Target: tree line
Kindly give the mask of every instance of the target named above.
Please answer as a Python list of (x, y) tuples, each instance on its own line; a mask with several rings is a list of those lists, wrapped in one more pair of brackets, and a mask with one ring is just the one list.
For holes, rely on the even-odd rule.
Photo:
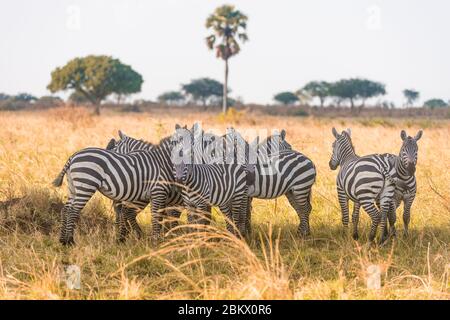
[[(46, 88), (52, 93), (70, 90), (71, 94), (69, 100), (75, 103), (89, 103), (94, 106), (96, 114), (100, 114), (101, 105), (106, 98), (114, 97), (119, 105), (127, 96), (140, 92), (144, 81), (142, 76), (130, 66), (112, 57), (104, 55), (97, 56), (90, 55), (85, 57), (78, 57), (71, 60), (64, 66), (56, 68), (51, 74), (51, 81)], [(158, 101), (165, 104), (179, 104), (193, 103), (205, 105), (222, 105), (222, 111), (226, 112), (228, 107), (234, 105), (237, 101), (228, 96), (230, 89), (228, 85), (229, 69), (229, 59), (241, 52), (241, 45), (249, 40), (246, 32), (248, 19), (246, 15), (231, 5), (224, 5), (217, 8), (206, 20), (205, 27), (211, 32), (205, 39), (207, 48), (215, 51), (216, 57), (224, 61), (224, 85), (216, 80), (208, 78), (193, 79), (190, 83), (181, 85), (181, 90), (165, 92), (158, 96)], [(367, 100), (386, 95), (386, 89), (384, 84), (366, 79), (352, 78), (334, 82), (318, 81), (311, 81), (295, 92), (288, 91), (279, 93), (274, 96), (275, 101), (284, 105), (303, 104), (309, 105), (313, 100), (319, 101), (321, 108), (329, 101), (335, 106), (349, 104), (352, 111), (356, 109), (361, 110), (366, 104)], [(50, 96), (38, 98), (25, 94), (10, 96), (0, 93), (0, 109), (14, 110), (22, 108), (24, 103), (31, 104), (40, 101), (48, 105), (58, 105), (61, 99)], [(419, 92), (411, 89), (407, 89), (403, 91), (406, 101), (405, 106), (411, 106), (419, 99)], [(441, 99), (433, 99), (425, 101), (424, 106), (431, 108), (445, 107), (450, 104)], [(393, 103), (385, 101), (382, 106), (394, 107)]]
[[(310, 104), (314, 98), (319, 102), (319, 106), (322, 107), (330, 100), (331, 105), (339, 107), (344, 103), (348, 103), (352, 111), (356, 109), (361, 110), (366, 104), (366, 100), (386, 95), (385, 85), (379, 82), (373, 81), (366, 79), (352, 78), (350, 79), (343, 79), (335, 82), (317, 81), (311, 81), (295, 92), (288, 91), (279, 93), (274, 96), (274, 100), (279, 103), (285, 105), (293, 105), (298, 103), (303, 104)], [(419, 92), (413, 89), (406, 89), (402, 91), (405, 99), (404, 107), (412, 107), (416, 103), (420, 96)], [(450, 100), (448, 103), (441, 99), (430, 99), (424, 102), (423, 107), (436, 108), (446, 107), (450, 105)], [(395, 104), (384, 100), (380, 105), (386, 108), (394, 108)]]

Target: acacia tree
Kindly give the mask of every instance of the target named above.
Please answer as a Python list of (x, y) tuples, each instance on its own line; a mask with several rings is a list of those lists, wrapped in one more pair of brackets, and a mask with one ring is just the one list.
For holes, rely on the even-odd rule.
[(294, 104), (299, 101), (299, 99), (297, 95), (291, 92), (282, 92), (280, 93), (279, 93), (274, 96), (274, 100), (284, 105), (290, 105)]
[(113, 93), (120, 96), (140, 92), (143, 81), (142, 76), (127, 65), (123, 64), (117, 59), (107, 56), (97, 56), (92, 55), (82, 58), (76, 58), (70, 61), (63, 67), (59, 67), (54, 70), (51, 75), (51, 81), (47, 88), (53, 93), (63, 90), (68, 90), (72, 89), (76, 92), (85, 96), (95, 107), (95, 113), (99, 116), (101, 103), (106, 97)]
[(344, 79), (332, 84), (330, 88), (330, 95), (342, 100), (348, 99), (350, 102), (352, 112), (355, 106), (355, 102), (358, 100), (362, 100), (359, 110), (363, 108), (367, 99), (375, 97), (386, 94), (385, 86), (380, 83), (364, 79)]
[(406, 99), (406, 105), (410, 107), (414, 104), (415, 101), (417, 101), (420, 95), (421, 94), (417, 91), (410, 89), (405, 89), (403, 92), (403, 94)]
[(302, 92), (306, 92), (310, 96), (319, 98), (321, 108), (323, 106), (326, 98), (330, 96), (330, 90), (331, 86), (330, 83), (323, 81), (312, 81), (308, 83), (303, 87), (303, 88), (298, 91), (298, 93)]
[(158, 96), (158, 101), (162, 103), (171, 104), (173, 103), (178, 104), (182, 102), (185, 98), (183, 94), (181, 92), (177, 91), (168, 91)]
[(213, 79), (207, 78), (199, 78), (201, 79), (196, 79), (187, 84), (182, 84), (182, 90), (196, 102), (201, 101), (204, 107), (210, 99), (216, 97), (221, 97), (223, 92), (225, 91), (223, 84)]
[(225, 62), (225, 73), (223, 91), (223, 112), (227, 112), (227, 103), (228, 71), (229, 73), (228, 59), (240, 52), (240, 47), (238, 40), (244, 42), (248, 40), (248, 36), (245, 32), (247, 25), (248, 17), (231, 5), (224, 5), (219, 7), (207, 18), (206, 25), (207, 28), (212, 30), (213, 34), (209, 35), (206, 39), (208, 48), (211, 50), (215, 48), (217, 58), (222, 58)]
[(443, 99), (439, 99), (435, 98), (433, 99), (428, 100), (424, 103), (424, 107), (426, 107), (432, 109), (440, 108), (444, 108), (449, 106)]

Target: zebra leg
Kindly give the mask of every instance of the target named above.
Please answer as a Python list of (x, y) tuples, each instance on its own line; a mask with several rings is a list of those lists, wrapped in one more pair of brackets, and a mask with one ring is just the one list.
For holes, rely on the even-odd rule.
[(61, 218), (61, 225), (59, 241), (61, 244), (65, 244), (66, 234), (67, 219), (68, 213), (69, 212), (72, 205), (72, 199), (69, 199), (61, 210), (60, 216)]
[(397, 205), (394, 203), (392, 203), (389, 209), (388, 217), (389, 221), (389, 232), (391, 237), (395, 237), (396, 235), (396, 230), (395, 226), (396, 218), (396, 209)]
[(161, 237), (163, 214), (162, 210), (163, 212), (165, 201), (165, 196), (166, 195), (162, 194), (161, 195), (155, 196), (151, 198), (152, 227), (151, 240), (154, 245), (156, 245), (160, 243)]
[(247, 209), (245, 223), (245, 232), (247, 236), (250, 236), (252, 232), (251, 221), (252, 206), (252, 202), (253, 198), (249, 197), (248, 198)]
[(352, 219), (353, 233), (352, 235), (354, 240), (358, 240), (359, 236), (358, 231), (359, 215), (360, 211), (360, 205), (358, 202), (354, 202), (353, 212), (352, 215)]
[(142, 211), (142, 208), (133, 208), (127, 207), (127, 209), (125, 212), (125, 221), (126, 229), (128, 230), (132, 229), (136, 235), (138, 239), (141, 239), (143, 235), (143, 232), (138, 223), (136, 218), (138, 214), (138, 213)]
[(73, 245), (75, 244), (74, 237), (74, 233), (75, 227), (78, 222), (80, 215), (81, 209), (83, 208), (73, 206), (68, 210), (67, 215), (66, 229), (65, 236), (65, 240), (61, 243), (64, 245)]
[(388, 215), (391, 207), (392, 204), (393, 206), (392, 200), (387, 198), (382, 198), (380, 201), (380, 205), (381, 211), (380, 215), (381, 215), (380, 225), (381, 231), (381, 237), (379, 243), (381, 245), (385, 243), (388, 237), (387, 220)]
[(116, 215), (117, 237), (117, 241), (120, 243), (126, 242), (125, 241), (130, 230), (127, 228), (126, 217), (125, 219), (126, 210), (126, 206), (119, 202), (114, 201), (113, 204)]
[(236, 226), (233, 217), (233, 211), (231, 206), (227, 205), (223, 205), (219, 207), (221, 211), (226, 217), (226, 227), (227, 231), (235, 235), (236, 235), (236, 231), (237, 225)]
[(404, 230), (404, 235), (406, 238), (409, 234), (409, 226), (411, 209), (413, 201), (414, 201), (415, 195), (411, 195), (413, 196), (406, 197), (406, 198), (404, 201), (404, 210), (403, 214)]
[(246, 190), (243, 195), (239, 197), (235, 197), (232, 202), (232, 212), (233, 220), (241, 236), (247, 236), (246, 231), (246, 225), (248, 209), (248, 205), (249, 201), (247, 196), (248, 192)]
[(309, 219), (309, 215), (312, 209), (310, 202), (311, 190), (309, 189), (307, 194), (303, 193), (295, 193), (295, 191), (289, 191), (286, 195), (290, 204), (296, 211), (300, 219), (300, 223), (298, 228), (298, 232), (301, 237), (303, 237), (310, 235)]
[(369, 236), (369, 240), (371, 243), (375, 239), (378, 225), (380, 222), (380, 213), (378, 209), (376, 207), (373, 202), (361, 202), (361, 205), (368, 214), (370, 217), (372, 221), (371, 228)]
[(211, 212), (212, 207), (210, 205), (206, 205), (205, 207), (201, 209), (201, 215), (198, 220), (198, 223), (204, 225), (210, 225), (212, 217)]
[(179, 224), (178, 220), (181, 214), (181, 213), (179, 210), (175, 209), (169, 209), (168, 211), (167, 209), (166, 217), (167, 217), (169, 221), (164, 224), (164, 227), (166, 231), (169, 231), (174, 228), (178, 226)]
[(348, 228), (349, 220), (349, 208), (348, 204), (349, 200), (344, 190), (338, 187), (337, 189), (338, 195), (338, 200), (341, 208), (342, 222), (343, 225), (346, 230)]

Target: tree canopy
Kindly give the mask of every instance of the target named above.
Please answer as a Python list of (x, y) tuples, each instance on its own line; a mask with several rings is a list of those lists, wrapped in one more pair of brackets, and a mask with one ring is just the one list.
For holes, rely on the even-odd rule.
[(296, 103), (299, 99), (296, 94), (295, 94), (291, 92), (282, 92), (280, 93), (279, 93), (274, 96), (274, 100), (285, 105), (291, 105)]
[(91, 55), (83, 58), (76, 58), (70, 61), (63, 67), (59, 67), (54, 70), (51, 75), (51, 81), (47, 88), (53, 93), (58, 91), (72, 89), (79, 93), (83, 94), (90, 102), (96, 106), (96, 113), (99, 114), (101, 101), (111, 94), (125, 95), (140, 92), (143, 81), (142, 76), (127, 65), (123, 64), (117, 59), (107, 56), (97, 56)]
[(222, 97), (223, 91), (223, 84), (213, 79), (207, 78), (199, 78), (201, 79), (196, 79), (187, 84), (182, 84), (182, 90), (188, 95), (196, 102), (202, 102), (203, 105), (206, 105), (209, 99), (213, 98)]
[(177, 91), (168, 91), (170, 92), (166, 92), (158, 96), (158, 101), (164, 103), (179, 103), (183, 101), (184, 101), (185, 97), (184, 96), (181, 92)]
[(445, 101), (441, 99), (435, 99), (437, 98), (428, 100), (424, 103), (424, 107), (427, 107), (431, 109), (440, 108), (444, 108), (449, 106)]
[(417, 101), (419, 98), (420, 94), (419, 92), (412, 89), (405, 89), (403, 92), (403, 94), (407, 101), (406, 104), (408, 106), (412, 106), (416, 100)]
[(311, 97), (315, 97), (319, 98), (321, 108), (323, 106), (326, 98), (330, 96), (330, 94), (331, 84), (325, 81), (312, 81), (308, 83), (303, 87), (303, 88), (298, 91), (298, 93), (306, 93)]
[(375, 97), (386, 94), (385, 85), (378, 82), (371, 81), (366, 79), (361, 79), (357, 78), (355, 79), (344, 79), (332, 84), (330, 88), (330, 95), (338, 98), (344, 100), (350, 100), (351, 108), (353, 109), (357, 100), (361, 100), (361, 108), (365, 106), (365, 102), (367, 99)]
[(20, 93), (12, 97), (13, 100), (18, 101), (26, 102), (30, 102), (38, 100), (38, 98), (28, 93)]

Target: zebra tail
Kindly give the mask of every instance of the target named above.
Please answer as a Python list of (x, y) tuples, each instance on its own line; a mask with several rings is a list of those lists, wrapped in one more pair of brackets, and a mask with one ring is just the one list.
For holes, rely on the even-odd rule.
[(69, 167), (71, 162), (71, 157), (66, 163), (61, 171), (57, 177), (53, 180), (52, 185), (56, 187), (60, 187), (62, 185), (64, 177), (68, 168)]

